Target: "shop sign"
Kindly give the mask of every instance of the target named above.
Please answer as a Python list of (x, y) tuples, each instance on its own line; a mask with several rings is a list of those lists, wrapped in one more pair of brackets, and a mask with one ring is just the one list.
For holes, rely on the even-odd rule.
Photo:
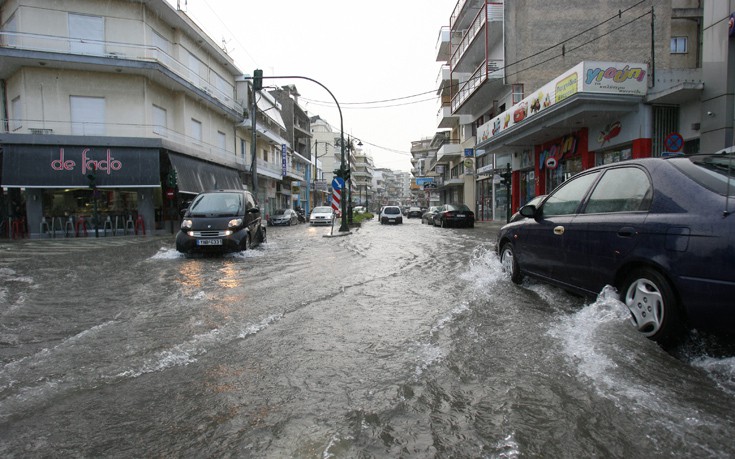
[(556, 169), (565, 157), (575, 155), (577, 151), (577, 140), (576, 135), (572, 134), (561, 138), (559, 142), (550, 145), (541, 152), (539, 156), (539, 169), (543, 170), (545, 167), (549, 169)]
[(465, 148), (464, 151), (464, 157), (474, 157), (474, 149), (472, 148)]
[(4, 186), (12, 186), (46, 188), (65, 188), (88, 187), (87, 175), (95, 171), (97, 187), (141, 187), (160, 186), (158, 149), (148, 149), (117, 147), (38, 146), (30, 145), (6, 145), (4, 149), (2, 182)]
[(477, 143), (480, 144), (505, 131), (533, 117), (552, 106), (580, 92), (645, 96), (647, 89), (648, 64), (584, 61), (543, 86), (514, 106), (480, 126), (477, 131)]

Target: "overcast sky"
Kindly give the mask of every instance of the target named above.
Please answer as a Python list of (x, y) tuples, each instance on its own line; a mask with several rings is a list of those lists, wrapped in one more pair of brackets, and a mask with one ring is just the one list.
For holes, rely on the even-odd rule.
[[(410, 156), (411, 141), (433, 136), (436, 131), (437, 95), (437, 77), (440, 65), (436, 60), (436, 45), (441, 27), (447, 24), (457, 0), (372, 0), (366, 1), (334, 0), (179, 0), (180, 7), (218, 44), (224, 40), (226, 49), (242, 72), (250, 74), (257, 68), (264, 70), (264, 76), (299, 75), (319, 81), (333, 93), (342, 108), (345, 136), (349, 134), (362, 140), (365, 150), (374, 158), (375, 166), (407, 171), (411, 169)], [(325, 119), (338, 131), (341, 120), (329, 94), (317, 84), (304, 80), (278, 80), (264, 80), (264, 86), (295, 84), (301, 96), (300, 105), (311, 115), (318, 115)], [(175, 7), (178, 0), (166, 0)], [(382, 103), (359, 104), (386, 100)]]

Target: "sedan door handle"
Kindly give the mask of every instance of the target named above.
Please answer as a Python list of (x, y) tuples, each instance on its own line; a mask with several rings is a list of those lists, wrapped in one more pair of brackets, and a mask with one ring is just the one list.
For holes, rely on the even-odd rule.
[(634, 236), (638, 233), (637, 232), (634, 227), (621, 227), (623, 228), (619, 229), (617, 235), (620, 237), (624, 237), (629, 238)]
[(557, 235), (563, 235), (565, 231), (565, 228), (562, 226), (556, 226), (553, 230), (554, 234)]

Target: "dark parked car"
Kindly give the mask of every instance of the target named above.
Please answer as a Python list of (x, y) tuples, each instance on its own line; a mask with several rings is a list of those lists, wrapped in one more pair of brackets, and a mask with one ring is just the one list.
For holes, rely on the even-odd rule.
[(664, 345), (679, 341), (687, 327), (731, 333), (735, 331), (735, 217), (731, 213), (735, 206), (735, 155), (699, 155), (695, 156), (631, 160), (593, 168), (576, 175), (555, 189), (539, 206), (527, 205), (519, 210), (526, 219), (505, 225), (499, 232), (497, 248), (503, 267), (517, 284), (525, 274), (586, 296), (597, 295), (606, 284), (617, 287), (621, 299), (631, 311), (632, 322), (644, 335)]
[(474, 227), (475, 219), (474, 213), (466, 204), (445, 204), (432, 216), (433, 226), (441, 226), (442, 228), (462, 226), (471, 228)]
[(256, 201), (250, 192), (243, 190), (218, 190), (203, 192), (196, 196), (190, 205), (183, 213), (181, 228), (176, 238), (176, 249), (180, 252), (188, 254), (195, 253), (217, 253), (236, 252), (248, 249), (266, 240), (266, 229), (261, 223), (261, 213)]
[(406, 217), (409, 218), (421, 218), (423, 213), (419, 207), (409, 207), (408, 212), (407, 210)]
[(295, 210), (289, 209), (277, 209), (269, 218), (268, 224), (272, 226), (284, 225), (289, 226), (294, 225), (299, 223), (299, 214)]
[(424, 223), (433, 225), (433, 217), (440, 208), (442, 206), (430, 206), (428, 210), (422, 214), (422, 224), (425, 224)]

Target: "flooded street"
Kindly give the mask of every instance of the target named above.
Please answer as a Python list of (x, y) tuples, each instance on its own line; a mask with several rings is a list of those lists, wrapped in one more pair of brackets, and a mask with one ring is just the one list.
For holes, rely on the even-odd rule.
[(494, 248), (496, 229), (484, 223), (473, 229), (435, 229), (413, 219), (395, 227), (369, 222), (348, 236), (328, 238), (329, 228), (303, 226), (268, 228), (268, 242), (251, 251), (219, 258), (185, 258), (174, 250), (173, 235), (117, 244), (116, 240), (54, 240), (0, 243), (0, 456), (5, 457), (569, 457), (735, 457), (735, 356), (713, 355), (696, 335), (688, 345), (671, 354), (639, 335), (628, 323), (629, 313), (609, 294), (592, 303), (532, 280), (519, 287), (503, 275)]

